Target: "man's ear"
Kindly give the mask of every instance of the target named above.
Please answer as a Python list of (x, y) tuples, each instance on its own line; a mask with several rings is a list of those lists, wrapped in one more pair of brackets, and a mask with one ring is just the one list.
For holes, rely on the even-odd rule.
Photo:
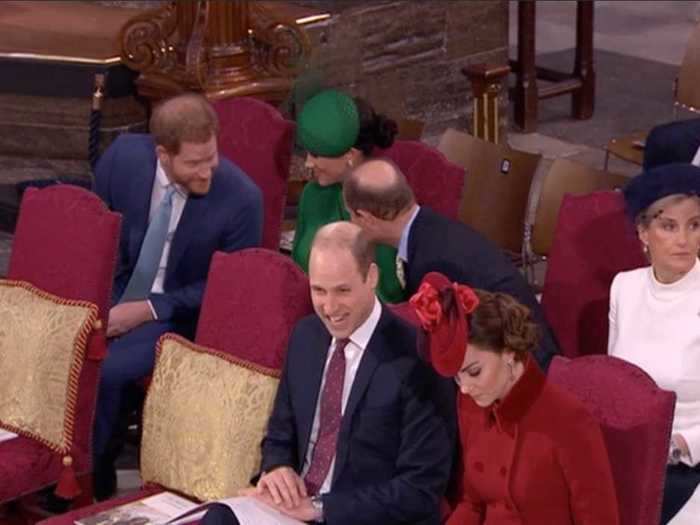
[(161, 164), (165, 164), (170, 165), (174, 156), (165, 146), (158, 145), (156, 148), (156, 155)]
[(376, 263), (372, 262), (369, 267), (368, 272), (367, 278), (372, 288), (376, 290), (379, 283), (379, 269)]
[(360, 219), (365, 220), (370, 220), (374, 218), (372, 214), (365, 210), (359, 209), (361, 210), (356, 210), (355, 213)]

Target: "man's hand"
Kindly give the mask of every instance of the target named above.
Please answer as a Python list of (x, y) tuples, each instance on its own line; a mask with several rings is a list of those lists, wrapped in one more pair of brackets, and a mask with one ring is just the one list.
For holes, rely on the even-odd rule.
[(305, 485), (301, 477), (291, 468), (286, 466), (282, 466), (262, 475), (258, 482), (256, 489), (258, 495), (270, 497), (275, 507), (290, 509), (296, 509), (304, 498), (308, 499)]
[(672, 439), (675, 443), (678, 448), (680, 449), (683, 456), (690, 458), (690, 451), (686, 440), (683, 435), (679, 434), (673, 434)]
[(153, 320), (153, 315), (150, 307), (147, 301), (135, 301), (122, 303), (115, 306), (110, 309), (108, 321), (107, 334), (108, 338), (119, 336), (124, 334), (144, 323)]
[(312, 505), (310, 497), (302, 498), (298, 506), (292, 509), (287, 508), (281, 505), (274, 506), (278, 511), (290, 517), (304, 522), (315, 521), (321, 521), (322, 517), (319, 511)]
[(269, 492), (259, 493), (257, 488), (242, 489), (238, 493), (239, 496), (249, 496), (254, 498), (266, 505), (285, 515), (304, 522), (313, 521), (322, 521), (322, 517), (320, 511), (313, 506), (309, 497), (305, 497), (300, 499), (299, 505), (293, 508), (288, 508), (282, 504), (275, 504)]

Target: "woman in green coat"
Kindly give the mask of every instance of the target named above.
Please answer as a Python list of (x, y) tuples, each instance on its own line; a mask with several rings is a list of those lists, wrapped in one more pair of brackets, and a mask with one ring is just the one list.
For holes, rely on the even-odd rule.
[[(311, 243), (317, 230), (324, 225), (332, 222), (351, 219), (342, 199), (342, 183), (346, 174), (355, 166), (374, 154), (376, 148), (387, 148), (392, 145), (397, 131), (397, 124), (383, 115), (377, 114), (367, 102), (335, 90), (325, 90), (306, 102), (297, 122), (297, 140), (307, 153), (305, 165), (312, 171), (313, 180), (306, 185), (300, 198), (292, 257), (304, 271), (308, 273), (308, 262)], [(380, 269), (380, 280), (377, 293), (384, 302), (395, 303), (405, 300), (404, 292), (396, 276), (396, 248), (378, 244), (374, 258)]]

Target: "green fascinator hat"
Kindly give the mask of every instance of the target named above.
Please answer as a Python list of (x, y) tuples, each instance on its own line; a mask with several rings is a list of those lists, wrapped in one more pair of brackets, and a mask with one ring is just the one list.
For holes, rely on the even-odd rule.
[(351, 97), (346, 94), (336, 90), (326, 90), (317, 94), (305, 103), (297, 121), (297, 141), (303, 148), (314, 156), (329, 157), (339, 157), (351, 149), (357, 140), (360, 127), (360, 120), (357, 106)]

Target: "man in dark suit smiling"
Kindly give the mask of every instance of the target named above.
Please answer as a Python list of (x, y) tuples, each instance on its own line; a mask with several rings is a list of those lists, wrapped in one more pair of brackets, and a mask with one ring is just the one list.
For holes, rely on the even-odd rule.
[[(382, 306), (375, 296), (379, 270), (373, 261), (374, 247), (358, 227), (346, 222), (328, 224), (317, 232), (310, 253), (309, 276), (312, 300), (317, 314), (301, 320), (291, 334), (286, 362), (262, 450), (262, 473), (252, 493), (285, 514), (303, 521), (325, 522), (330, 525), (393, 524), (440, 524), (439, 503), (447, 484), (454, 447), (448, 437), (447, 425), (437, 414), (430, 392), (433, 371), (416, 355), (416, 330)], [(228, 521), (219, 515), (227, 510), (219, 508), (205, 517), (205, 523), (235, 523), (232, 514)]]

